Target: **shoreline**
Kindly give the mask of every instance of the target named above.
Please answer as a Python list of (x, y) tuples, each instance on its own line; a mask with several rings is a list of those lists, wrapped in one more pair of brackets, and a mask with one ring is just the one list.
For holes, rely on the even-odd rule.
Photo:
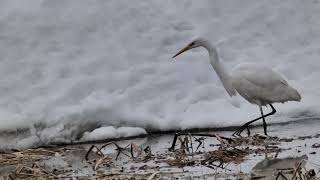
[[(238, 130), (237, 129), (241, 126), (226, 126), (228, 127), (206, 128), (193, 128), (181, 130), (169, 130), (165, 131), (155, 130), (147, 130), (147, 134), (143, 134), (134, 136), (120, 137), (114, 138), (110, 138), (98, 140), (88, 141), (84, 141), (62, 142), (55, 142), (45, 145), (35, 146), (30, 148), (50, 148), (55, 147), (70, 146), (75, 145), (94, 144), (98, 144), (110, 142), (115, 141), (120, 141), (141, 138), (151, 137), (161, 135), (173, 135), (176, 133), (185, 133), (214, 132), (219, 132), (223, 131), (230, 132), (230, 136), (232, 135), (232, 131)], [(278, 126), (292, 124), (299, 124), (303, 122), (309, 123), (315, 121), (319, 120), (320, 118), (316, 117), (310, 117), (308, 118), (299, 118), (295, 120), (282, 122), (272, 123), (268, 123), (268, 127), (271, 126)], [(257, 123), (250, 126), (250, 129), (259, 129), (262, 127), (262, 123)], [(246, 132), (241, 133), (243, 136), (247, 136)], [(5, 149), (3, 150), (7, 150), (9, 149)]]

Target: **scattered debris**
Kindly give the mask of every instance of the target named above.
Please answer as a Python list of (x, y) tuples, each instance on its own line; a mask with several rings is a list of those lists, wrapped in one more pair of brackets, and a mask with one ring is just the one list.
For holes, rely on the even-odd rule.
[(236, 148), (232, 148), (230, 149), (220, 149), (212, 151), (211, 150), (208, 154), (208, 156), (204, 161), (203, 159), (202, 164), (208, 163), (211, 164), (214, 162), (218, 162), (221, 164), (225, 164), (231, 162), (238, 164), (242, 162), (243, 161), (245, 156), (249, 154), (249, 152), (244, 150), (241, 150)]
[(21, 151), (17, 151), (9, 153), (1, 153), (0, 156), (0, 164), (3, 165), (12, 165), (20, 163), (31, 162), (35, 162), (45, 158), (48, 156), (52, 156), (56, 154), (54, 153), (59, 153), (64, 150), (62, 149), (52, 150), (42, 149), (44, 148), (41, 148), (37, 149), (28, 149)]
[[(90, 164), (94, 164), (93, 170), (97, 171), (100, 166), (108, 166), (110, 167), (113, 163), (113, 162), (118, 160), (119, 156), (122, 154), (132, 159), (132, 160), (139, 161), (137, 160), (143, 161), (148, 159), (151, 158), (151, 149), (149, 146), (144, 149), (132, 143), (124, 147), (119, 146), (117, 143), (113, 142), (108, 142), (110, 143), (103, 144), (100, 148), (95, 145), (92, 145), (87, 152), (85, 156), (85, 160), (89, 162)], [(116, 150), (116, 154), (115, 158), (103, 152), (104, 149), (111, 149), (109, 148)], [(95, 157), (90, 162), (89, 158), (90, 154), (94, 153)], [(130, 152), (130, 156), (129, 153), (124, 152), (126, 151)]]
[[(161, 153), (154, 151), (151, 146), (139, 145), (132, 143), (123, 144), (114, 141), (99, 145), (92, 145), (86, 150), (82, 147), (82, 152), (79, 158), (83, 160), (83, 167), (88, 169), (93, 173), (81, 172), (89, 177), (119, 179), (129, 179), (133, 177), (140, 179), (152, 179), (166, 177), (170, 177), (172, 173), (180, 173), (178, 172), (166, 172), (160, 171), (159, 166), (180, 169), (182, 174), (188, 172), (188, 168), (199, 166), (213, 169), (211, 174), (215, 177), (222, 177), (220, 172), (228, 172), (225, 177), (230, 177), (231, 173), (235, 179), (246, 179), (249, 175), (241, 172), (234, 174), (234, 169), (229, 166), (237, 166), (243, 162), (251, 156), (261, 156), (265, 155), (266, 159), (261, 164), (266, 165), (270, 164), (274, 167), (276, 163), (283, 161), (277, 158), (279, 153), (288, 149), (283, 149), (280, 143), (287, 143), (295, 140), (308, 139), (308, 136), (294, 138), (278, 138), (255, 135), (247, 137), (225, 137), (218, 134), (200, 133), (176, 133), (173, 138), (172, 144), (168, 151)], [(77, 169), (69, 164), (66, 169), (57, 167), (52, 168), (41, 162), (51, 159), (67, 157), (67, 153), (78, 149), (66, 148), (37, 148), (39, 149), (13, 150), (9, 152), (2, 152), (0, 155), (0, 166), (6, 166), (12, 168), (11, 172), (4, 175), (0, 176), (0, 180), (5, 179), (24, 179), (28, 178), (35, 179), (75, 178), (81, 169)], [(285, 163), (290, 167), (281, 165), (277, 168), (270, 171), (275, 179), (298, 179), (305, 180), (315, 178), (319, 172), (312, 169), (306, 170), (303, 162), (300, 158), (296, 164)], [(251, 174), (251, 179), (257, 179), (267, 177), (265, 174)], [(316, 143), (308, 147), (316, 148), (320, 147), (320, 143)], [(137, 164), (136, 166), (127, 166), (122, 162)], [(274, 158), (269, 158), (266, 156), (272, 152)], [(316, 154), (316, 151), (312, 151), (308, 154)]]
[(320, 148), (320, 144), (319, 143), (315, 143), (310, 147), (315, 148)]
[[(189, 133), (175, 133), (171, 147), (170, 146), (169, 151), (174, 151), (175, 149), (176, 144), (177, 140), (178, 137), (181, 136), (188, 136), (194, 138), (198, 144), (196, 151), (197, 151), (199, 147), (203, 144), (204, 138), (196, 138), (199, 137), (217, 137), (217, 135), (215, 134), (207, 134), (199, 133), (195, 134)], [(234, 140), (232, 138), (222, 137), (222, 136), (218, 138), (222, 139), (227, 140), (229, 143)], [(193, 147), (192, 141), (191, 139), (190, 144), (191, 142), (190, 147)]]
[[(16, 150), (11, 152), (1, 153), (0, 156), (0, 166), (14, 167), (12, 172), (2, 177), (2, 179), (10, 179), (41, 178), (61, 178), (60, 174), (67, 172), (67, 170), (53, 168), (49, 169), (44, 166), (40, 165), (40, 162), (47, 160), (54, 157), (60, 157), (64, 156), (67, 152), (72, 151), (78, 149), (64, 148), (50, 148), (46, 149), (42, 148), (37, 149), (28, 149), (20, 151)], [(1, 180), (1, 175), (0, 178)]]

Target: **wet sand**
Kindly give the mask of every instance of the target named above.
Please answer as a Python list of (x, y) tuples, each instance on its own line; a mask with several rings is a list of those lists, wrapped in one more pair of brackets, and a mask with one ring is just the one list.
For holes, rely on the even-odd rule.
[[(148, 135), (147, 137), (99, 143), (91, 143), (50, 148), (25, 150), (16, 152), (7, 152), (1, 155), (0, 162), (0, 176), (13, 178), (32, 177), (44, 177), (48, 178), (79, 177), (85, 178), (100, 177), (111, 177), (124, 179), (134, 177), (138, 179), (157, 178), (205, 179), (220, 178), (251, 178), (274, 179), (279, 172), (288, 173), (299, 164), (305, 172), (313, 169), (317, 177), (320, 177), (320, 119), (305, 119), (294, 122), (270, 125), (268, 130), (271, 137), (265, 137), (260, 135), (263, 131), (261, 127), (252, 128), (252, 137), (236, 138), (231, 137), (232, 131), (213, 131), (193, 132), (193, 136), (188, 135), (179, 137), (174, 151), (169, 151), (175, 134), (160, 134)], [(195, 136), (198, 134), (218, 135), (218, 137)]]

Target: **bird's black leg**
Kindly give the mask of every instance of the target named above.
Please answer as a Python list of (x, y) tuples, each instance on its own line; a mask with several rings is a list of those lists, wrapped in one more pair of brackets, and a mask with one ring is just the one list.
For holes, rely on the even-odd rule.
[(263, 120), (263, 123), (264, 133), (267, 137), (267, 126), (264, 115), (263, 116), (263, 111), (261, 106), (259, 106), (261, 114), (261, 116)]
[(249, 137), (251, 133), (250, 132), (250, 128), (248, 124), (247, 129), (247, 133)]
[(265, 134), (266, 134), (267, 126), (264, 118), (271, 115), (275, 114), (276, 112), (275, 108), (271, 105), (273, 104), (269, 104), (272, 109), (273, 110), (269, 113), (265, 115), (264, 116), (261, 108), (261, 112), (262, 116), (248, 122), (241, 126), (238, 130), (233, 133), (233, 136), (237, 135), (240, 136), (240, 135), (244, 129), (248, 128), (249, 125), (254, 122), (260, 119), (263, 119), (263, 122)]

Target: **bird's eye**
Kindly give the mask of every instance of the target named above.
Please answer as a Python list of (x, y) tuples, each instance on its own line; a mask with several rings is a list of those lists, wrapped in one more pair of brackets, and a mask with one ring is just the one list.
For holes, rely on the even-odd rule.
[(193, 42), (189, 44), (191, 45), (189, 46), (194, 46), (195, 43)]

